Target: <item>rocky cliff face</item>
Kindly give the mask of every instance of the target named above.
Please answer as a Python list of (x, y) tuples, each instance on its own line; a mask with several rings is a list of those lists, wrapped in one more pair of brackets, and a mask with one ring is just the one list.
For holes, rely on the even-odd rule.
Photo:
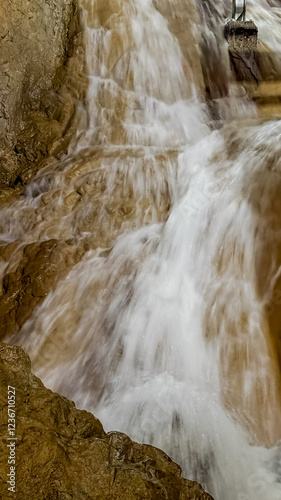
[[(0, 199), (0, 205), (5, 204), (23, 192), (25, 186), (45, 163), (65, 150), (75, 129), (75, 113), (77, 105), (83, 99), (86, 92), (87, 82), (84, 53), (83, 33), (79, 6), (77, 0), (25, 0), (19, 3), (15, 0), (2, 0), (0, 7)], [(34, 243), (33, 247), (23, 248), (17, 252), (21, 244), (2, 242), (0, 261), (5, 262), (10, 260), (11, 255), (17, 254), (17, 264), (6, 280), (7, 287), (0, 292), (1, 328), (1, 335), (18, 330), (18, 320), (15, 311), (22, 305), (25, 310), (20, 313), (21, 318), (27, 318), (35, 306), (48, 292), (57, 281), (85, 252), (84, 248), (75, 249), (73, 245), (51, 239), (41, 244)], [(42, 296), (42, 289), (34, 293), (33, 286), (37, 282), (44, 291)], [(68, 257), (64, 258), (60, 257), (65, 248)], [(29, 261), (29, 265), (28, 275), (23, 271)]]
[(15, 0), (2, 0), (0, 8), (0, 36), (1, 40), (0, 51), (0, 188), (5, 189), (4, 198), (14, 193), (8, 190), (15, 187), (15, 183), (25, 183), (39, 167), (40, 160), (63, 147), (63, 139), (69, 127), (75, 111), (75, 100), (82, 97), (85, 89), (85, 79), (83, 75), (83, 63), (82, 35), (77, 0), (25, 0), (19, 3)]
[(14, 452), (16, 457), (16, 500), (36, 499), (115, 500), (162, 500), (213, 500), (197, 483), (182, 478), (180, 467), (171, 461), (167, 455), (152, 446), (142, 445), (132, 442), (128, 436), (117, 432), (105, 433), (101, 424), (92, 414), (77, 409), (73, 403), (45, 388), (41, 381), (31, 373), (30, 359), (21, 348), (0, 343), (0, 396), (1, 402), (0, 433), (1, 451), (0, 474), (0, 498), (14, 498), (14, 493), (8, 491), (9, 483), (7, 483), (9, 470), (8, 459), (10, 452), (7, 443), (12, 444), (13, 440), (8, 440), (8, 385), (15, 389), (16, 435), (17, 439)]

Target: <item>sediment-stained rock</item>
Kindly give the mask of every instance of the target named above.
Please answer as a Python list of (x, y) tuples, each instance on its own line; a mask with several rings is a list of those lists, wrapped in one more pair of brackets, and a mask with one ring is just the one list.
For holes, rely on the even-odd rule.
[(49, 292), (76, 262), (79, 261), (86, 250), (85, 246), (81, 245), (76, 246), (72, 240), (66, 242), (53, 239), (39, 243), (35, 243), (27, 245), (23, 248), (17, 250), (17, 243), (7, 245), (0, 248), (1, 259), (9, 258), (12, 252), (17, 252), (16, 264), (10, 271), (5, 274), (3, 281), (2, 293), (0, 297), (0, 337), (17, 332), (24, 323), (30, 316), (36, 306), (42, 302)]
[(9, 453), (7, 446), (8, 402), (8, 386), (15, 388), (16, 440), (15, 448), (16, 460), (16, 500), (67, 499), (83, 500), (170, 500), (213, 500), (198, 483), (181, 478), (181, 468), (160, 450), (148, 445), (139, 445), (124, 434), (116, 432), (105, 433), (101, 423), (91, 414), (85, 411), (76, 409), (74, 403), (44, 387), (41, 381), (31, 373), (30, 359), (21, 348), (0, 343), (0, 395), (1, 403), (0, 416), (0, 435), (1, 451), (0, 474), (1, 479), (0, 496), (5, 499), (14, 498), (14, 493), (8, 491), (8, 478), (9, 466), (7, 462)]
[(178, 41), (182, 54), (182, 63), (187, 82), (186, 88), (187, 92), (187, 95), (190, 95), (191, 90), (190, 86), (193, 76), (196, 87), (199, 87), (203, 94), (204, 91), (204, 78), (201, 63), (201, 54), (199, 42), (198, 30), (196, 32), (196, 25), (198, 29), (199, 20), (198, 6), (189, 0), (175, 0), (172, 3), (166, 0), (153, 0), (153, 4), (155, 7), (168, 22), (169, 29)]
[(1, 40), (0, 53), (0, 188), (11, 189), (15, 182), (24, 183), (39, 169), (39, 163), (41, 159), (63, 148), (69, 126), (74, 115), (76, 100), (82, 98), (85, 88), (86, 79), (83, 75), (84, 69), (84, 61), (79, 10), (76, 0), (25, 0), (19, 3), (15, 0), (2, 0), (0, 8), (0, 36)]
[[(31, 206), (14, 205), (14, 211), (21, 212), (21, 220), (27, 234), (12, 243), (1, 243), (0, 248), (0, 262), (3, 279), (0, 288), (0, 338), (16, 333), (31, 315), (37, 305), (41, 304), (46, 296), (82, 257), (87, 249), (111, 248), (114, 241), (123, 231), (140, 228), (144, 224), (163, 222), (167, 220), (173, 196), (167, 181), (178, 153), (172, 150), (163, 155), (159, 154), (143, 156), (142, 151), (109, 152), (98, 150), (87, 157), (73, 162), (65, 173), (62, 189), (48, 187), (49, 191), (39, 194), (35, 209)], [(152, 182), (158, 167), (157, 182)], [(112, 169), (112, 158), (115, 158), (115, 167)]]

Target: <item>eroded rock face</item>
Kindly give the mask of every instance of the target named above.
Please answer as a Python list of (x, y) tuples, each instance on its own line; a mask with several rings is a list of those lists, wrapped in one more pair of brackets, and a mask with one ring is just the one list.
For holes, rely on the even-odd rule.
[(0, 343), (1, 415), (1, 461), (0, 474), (1, 478), (0, 493), (1, 498), (13, 498), (14, 493), (8, 491), (7, 476), (7, 424), (8, 414), (7, 389), (8, 385), (14, 387), (16, 392), (16, 468), (17, 500), (35, 499), (116, 500), (162, 500), (212, 500), (210, 496), (196, 483), (182, 478), (180, 467), (171, 461), (165, 453), (149, 445), (140, 445), (130, 440), (128, 436), (117, 432), (105, 433), (101, 424), (91, 413), (76, 409), (75, 404), (45, 388), (41, 381), (31, 373), (30, 359), (21, 348)]
[(75, 111), (75, 100), (81, 98), (85, 90), (86, 80), (82, 76), (84, 65), (82, 42), (82, 36), (78, 6), (76, 0), (25, 0), (19, 3), (15, 0), (2, 0), (0, 8), (0, 35), (1, 39), (0, 56), (0, 188), (7, 189), (13, 187), (15, 181), (24, 183), (32, 177), (39, 167), (38, 163), (42, 158), (59, 150), (63, 145), (63, 140), (69, 127)]
[[(241, 314), (234, 319), (228, 319), (218, 293), (207, 310), (207, 322), (211, 331), (216, 332), (212, 325), (212, 314), (218, 323), (226, 321), (228, 334), (224, 337), (220, 347), (222, 392), (226, 407), (238, 410), (251, 437), (253, 443), (271, 447), (280, 441), (281, 400), (280, 395), (281, 380), (280, 329), (281, 313), (280, 288), (281, 284), (278, 272), (281, 260), (280, 217), (281, 204), (280, 199), (281, 185), (278, 167), (280, 155), (280, 144), (277, 139), (279, 127), (268, 129), (262, 124), (253, 128), (244, 126), (242, 130), (238, 130), (234, 125), (229, 124), (222, 131), (225, 138), (225, 160), (234, 162), (241, 158), (244, 151), (251, 145), (251, 155), (247, 155), (247, 165), (244, 171), (241, 199), (245, 199), (255, 214), (255, 221), (252, 251), (250, 253), (253, 267), (247, 263), (247, 247), (243, 240), (234, 240), (227, 230), (224, 234), (225, 245), (223, 253), (216, 258), (217, 271), (222, 276), (227, 276), (230, 268), (232, 273), (254, 276), (255, 282), (255, 291), (262, 304), (261, 310), (244, 307), (248, 300), (236, 283), (231, 293), (232, 301), (237, 289), (241, 307)], [(250, 398), (245, 389), (245, 373), (252, 374)], [(262, 366), (263, 370), (257, 370), (256, 366)], [(218, 156), (215, 161), (220, 161)]]
[(74, 264), (79, 261), (86, 250), (85, 245), (76, 245), (72, 240), (68, 241), (62, 241), (54, 239), (39, 243), (35, 243), (27, 245), (22, 249), (17, 249), (17, 244), (11, 244), (6, 246), (0, 247), (0, 258), (4, 259), (10, 257), (11, 253), (16, 254), (16, 264), (10, 271), (6, 273), (3, 282), (2, 294), (0, 297), (0, 336), (2, 339), (5, 335), (15, 333), (31, 315), (35, 307), (42, 302), (49, 292)]

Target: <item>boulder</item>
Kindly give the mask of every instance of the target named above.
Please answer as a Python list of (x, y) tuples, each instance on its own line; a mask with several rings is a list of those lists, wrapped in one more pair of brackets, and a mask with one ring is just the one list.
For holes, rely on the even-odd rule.
[[(16, 456), (16, 472), (15, 479), (17, 500), (53, 500), (57, 499), (94, 500), (212, 500), (211, 496), (205, 492), (199, 484), (182, 478), (180, 467), (176, 464), (162, 451), (151, 446), (137, 444), (124, 434), (117, 432), (105, 433), (99, 420), (86, 411), (76, 409), (74, 403), (44, 387), (43, 383), (31, 373), (31, 362), (26, 353), (19, 347), (0, 343), (0, 382), (1, 404), (0, 433), (1, 451), (0, 474), (0, 498), (15, 498), (15, 494), (7, 488), (12, 486), (8, 483), (11, 464), (8, 464), (9, 456)], [(8, 394), (10, 398), (10, 423), (13, 424), (13, 408), (15, 413), (15, 441), (8, 436)]]

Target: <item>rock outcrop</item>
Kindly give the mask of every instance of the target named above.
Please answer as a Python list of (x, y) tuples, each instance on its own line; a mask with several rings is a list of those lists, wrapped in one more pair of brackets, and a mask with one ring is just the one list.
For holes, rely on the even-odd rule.
[[(14, 493), (8, 490), (9, 471), (8, 458), (11, 448), (6, 446), (14, 442), (8, 439), (8, 385), (15, 389), (16, 441), (14, 453), (16, 457), (16, 500), (62, 499), (89, 500), (143, 500), (148, 499), (195, 500), (213, 500), (197, 483), (182, 478), (180, 467), (171, 461), (165, 453), (149, 445), (140, 445), (131, 441), (129, 437), (117, 432), (105, 433), (101, 423), (91, 414), (85, 411), (76, 409), (75, 404), (45, 388), (41, 381), (31, 373), (30, 359), (21, 348), (0, 343), (0, 367), (1, 427), (0, 498), (15, 498)], [(13, 388), (10, 393), (13, 400)]]
[(84, 243), (76, 245), (74, 240), (69, 240), (65, 241), (61, 240), (52, 239), (39, 243), (33, 243), (25, 246), (24, 248), (16, 243), (0, 247), (0, 261), (7, 259), (13, 254), (15, 259), (14, 266), (11, 271), (6, 273), (3, 280), (2, 295), (0, 292), (0, 337), (17, 332), (24, 323), (30, 316), (37, 305), (41, 303), (58, 281), (67, 274), (68, 270), (81, 259), (87, 248)]
[[(0, 197), (0, 205), (7, 203), (25, 191), (23, 187), (32, 179), (41, 167), (66, 150), (75, 130), (75, 115), (76, 108), (86, 94), (87, 82), (82, 24), (78, 0), (23, 0), (20, 4), (15, 0), (2, 0), (0, 8)], [(23, 245), (21, 241), (1, 241), (0, 258), (1, 263), (9, 262), (12, 256), (12, 264), (7, 270), (0, 293), (0, 336), (15, 332), (31, 314), (35, 306), (40, 303), (54, 285), (81, 257), (85, 251), (84, 245), (76, 245), (65, 237), (63, 241), (51, 236), (36, 244), (37, 237)], [(31, 217), (35, 216), (34, 209)]]
[(0, 188), (7, 191), (6, 196), (10, 195), (9, 189), (13, 188), (15, 183), (24, 183), (31, 178), (38, 169), (41, 159), (62, 149), (65, 145), (67, 133), (75, 112), (75, 101), (82, 98), (85, 91), (84, 58), (82, 44), (82, 34), (78, 4), (76, 0), (25, 0), (19, 3), (15, 0), (2, 0), (0, 8), (0, 137)]
[(198, 27), (199, 23), (199, 14), (197, 5), (189, 0), (175, 0), (172, 2), (165, 0), (153, 0), (152, 2), (154, 6), (168, 22), (169, 30), (176, 38), (179, 44), (182, 54), (182, 62), (183, 68), (186, 78), (186, 86), (190, 95), (191, 89), (189, 88), (193, 76), (194, 80), (194, 84), (204, 93), (204, 80), (200, 58), (201, 54), (199, 43)]

